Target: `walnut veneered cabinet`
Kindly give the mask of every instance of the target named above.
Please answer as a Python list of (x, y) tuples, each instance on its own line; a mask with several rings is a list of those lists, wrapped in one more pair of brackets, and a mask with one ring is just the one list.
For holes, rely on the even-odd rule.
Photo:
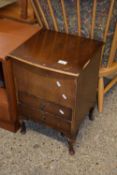
[(99, 66), (102, 43), (94, 40), (82, 38), (80, 37), (42, 29), (42, 30), (35, 35), (30, 39), (9, 55), (8, 58), (11, 62), (12, 66), (17, 98), (17, 103), (19, 114), (21, 120), (32, 120), (36, 122), (42, 123), (55, 129), (67, 136), (68, 140), (70, 153), (74, 154), (73, 144), (76, 138), (79, 126), (81, 122), (89, 111), (91, 112), (96, 100), (96, 93), (98, 77)]

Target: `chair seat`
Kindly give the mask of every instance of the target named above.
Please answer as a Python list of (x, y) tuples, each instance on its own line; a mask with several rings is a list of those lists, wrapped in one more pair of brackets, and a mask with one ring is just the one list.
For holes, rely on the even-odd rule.
[(104, 67), (100, 68), (99, 76), (101, 77), (105, 77), (110, 76), (113, 74), (117, 73), (117, 64), (115, 61), (114, 64), (113, 62), (111, 66), (106, 68), (107, 67)]

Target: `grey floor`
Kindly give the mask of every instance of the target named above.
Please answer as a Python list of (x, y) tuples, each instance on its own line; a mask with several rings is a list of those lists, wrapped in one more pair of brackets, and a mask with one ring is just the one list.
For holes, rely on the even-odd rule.
[(57, 132), (51, 129), (36, 125), (33, 123), (27, 123), (28, 130), (27, 134), (23, 136), (18, 132), (17, 134), (13, 134), (0, 128), (0, 175), (117, 175), (117, 84), (105, 97), (104, 106), (104, 110), (102, 114), (99, 114), (96, 107), (94, 114), (95, 116), (95, 121), (92, 122), (88, 120), (88, 116), (82, 125), (77, 139), (75, 148), (76, 152), (75, 156), (70, 156), (68, 153), (66, 140)]

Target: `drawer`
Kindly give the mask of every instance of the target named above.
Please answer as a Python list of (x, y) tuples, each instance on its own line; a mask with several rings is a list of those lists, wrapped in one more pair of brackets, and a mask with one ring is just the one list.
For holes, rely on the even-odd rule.
[(30, 107), (31, 108), (38, 110), (42, 111), (40, 112), (45, 112), (53, 114), (53, 117), (57, 115), (59, 118), (63, 118), (67, 120), (70, 120), (71, 122), (72, 116), (72, 109), (70, 108), (65, 107), (61, 105), (60, 105), (47, 101), (44, 100), (24, 92), (19, 92), (18, 95), (18, 100), (19, 102), (17, 103), (23, 104)]
[(75, 78), (74, 78), (70, 76), (66, 76), (63, 74), (61, 74), (49, 71), (43, 70), (39, 68), (34, 67), (24, 63), (17, 62), (13, 62), (13, 67), (15, 80), (17, 91), (27, 92), (27, 93), (46, 100), (49, 101), (53, 102), (57, 104), (60, 104), (67, 107), (74, 107), (75, 102), (76, 82)]
[(18, 107), (20, 114), (22, 119), (32, 120), (36, 122), (40, 122), (46, 124), (46, 125), (51, 127), (60, 131), (69, 132), (70, 132), (71, 126), (71, 122), (68, 120), (63, 119), (56, 115), (55, 117), (54, 115), (47, 112), (45, 112), (35, 109), (31, 108), (28, 106), (23, 104), (19, 104)]

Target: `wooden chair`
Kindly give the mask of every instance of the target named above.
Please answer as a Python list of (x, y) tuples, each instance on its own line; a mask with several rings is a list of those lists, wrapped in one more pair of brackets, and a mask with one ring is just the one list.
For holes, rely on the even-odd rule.
[(103, 101), (104, 95), (116, 82), (117, 84), (117, 76), (115, 76), (109, 84), (105, 87), (104, 86), (104, 78), (117, 73), (117, 60), (115, 54), (116, 54), (117, 46), (117, 1), (115, 0), (107, 0), (101, 1), (97, 0), (91, 1), (69, 0), (32, 0), (32, 4), (40, 26), (44, 27), (47, 29), (54, 30), (59, 32), (63, 32), (76, 35), (83, 36), (85, 37), (103, 41), (105, 43), (102, 50), (101, 57), (101, 63), (99, 75), (98, 94), (98, 104), (99, 112), (102, 112), (103, 106)]
[[(111, 88), (113, 86), (117, 83), (117, 62), (114, 61), (115, 56), (117, 48), (117, 23), (116, 25), (115, 31), (114, 33), (113, 40), (111, 46), (110, 54), (109, 55), (107, 67), (102, 67), (100, 68), (99, 77), (98, 92), (98, 104), (99, 112), (102, 112), (103, 110), (103, 104), (104, 98), (104, 94), (108, 92)], [(107, 84), (109, 85), (104, 86), (104, 78), (106, 78), (107, 76), (107, 78), (111, 76), (113, 76), (112, 81), (111, 79), (110, 83)]]

